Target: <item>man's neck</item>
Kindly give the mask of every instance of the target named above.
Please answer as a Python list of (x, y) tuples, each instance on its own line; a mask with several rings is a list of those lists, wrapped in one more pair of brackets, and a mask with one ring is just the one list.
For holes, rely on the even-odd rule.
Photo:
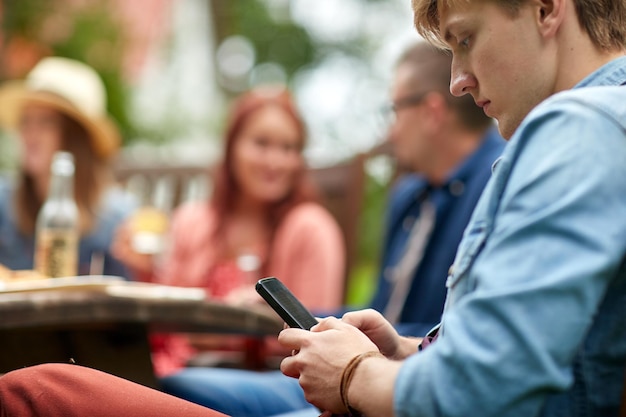
[(559, 74), (557, 76), (557, 82), (555, 86), (555, 93), (573, 88), (577, 84), (589, 75), (606, 64), (615, 59), (626, 55), (626, 51), (620, 51), (618, 52), (610, 52), (598, 53), (594, 55), (587, 55), (591, 59), (582, 59), (579, 57), (576, 62), (575, 62), (561, 66)]
[(439, 186), (444, 184), (449, 178), (452, 173), (457, 170), (464, 161), (477, 150), (481, 143), (486, 131), (473, 132), (465, 130), (455, 129), (453, 131), (447, 132), (440, 142), (441, 146), (438, 160), (433, 163), (431, 172), (425, 173), (428, 180), (432, 185)]
[(626, 55), (626, 49), (608, 51), (601, 49), (593, 43), (590, 37), (580, 27), (576, 19), (571, 19), (563, 26), (559, 35), (559, 44), (556, 51), (558, 62), (555, 85), (555, 93), (572, 88), (586, 77), (607, 63), (621, 56)]

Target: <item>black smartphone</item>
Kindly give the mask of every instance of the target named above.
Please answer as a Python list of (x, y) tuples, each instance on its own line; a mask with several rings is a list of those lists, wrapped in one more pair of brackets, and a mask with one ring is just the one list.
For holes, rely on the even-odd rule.
[(266, 301), (290, 327), (308, 330), (318, 323), (314, 316), (309, 312), (281, 281), (274, 277), (268, 277), (259, 280), (255, 286), (256, 290)]

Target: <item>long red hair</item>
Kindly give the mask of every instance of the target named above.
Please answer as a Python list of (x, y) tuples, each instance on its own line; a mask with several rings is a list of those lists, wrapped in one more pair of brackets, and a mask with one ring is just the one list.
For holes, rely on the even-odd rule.
[[(231, 110), (226, 126), (224, 138), (224, 152), (222, 160), (215, 170), (212, 204), (219, 220), (213, 236), (215, 242), (219, 242), (219, 238), (223, 232), (223, 228), (231, 214), (241, 191), (233, 172), (233, 150), (243, 128), (253, 114), (260, 110), (269, 106), (275, 106), (281, 109), (292, 118), (298, 128), (300, 136), (300, 149), (302, 150), (306, 143), (306, 130), (304, 122), (289, 92), (285, 88), (271, 87), (261, 87), (243, 94), (235, 102)], [(273, 236), (275, 230), (290, 210), (297, 205), (309, 201), (317, 201), (320, 197), (307, 172), (304, 162), (295, 177), (292, 190), (282, 199), (268, 208), (269, 221)]]

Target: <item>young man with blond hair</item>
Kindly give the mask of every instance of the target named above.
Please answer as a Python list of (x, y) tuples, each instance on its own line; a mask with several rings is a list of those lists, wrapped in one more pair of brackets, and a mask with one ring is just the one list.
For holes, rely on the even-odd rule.
[[(454, 95), (470, 94), (485, 113), (497, 119), (501, 134), (510, 141), (470, 221), (448, 280), (448, 296), (439, 337), (431, 346), (416, 355), (417, 342), (396, 337), (388, 325), (371, 311), (323, 321), (310, 333), (289, 329), (280, 334), (281, 343), (300, 352), (282, 362), (283, 373), (299, 378), (308, 400), (320, 407), (340, 413), (348, 405), (370, 416), (618, 416), (626, 363), (626, 85), (626, 11), (626, 2), (603, 0), (450, 1), (414, 0), (415, 22), (420, 34), (450, 49), (453, 55), (451, 89)], [(373, 350), (393, 359), (367, 355), (357, 356)]]
[[(399, 337), (388, 322), (371, 310), (346, 314), (342, 319), (325, 319), (310, 331), (284, 329), (278, 340), (295, 352), (280, 365), (285, 374), (298, 378), (308, 400), (322, 409), (337, 413), (357, 410), (368, 416), (420, 416), (547, 417), (618, 416), (626, 366), (626, 105), (626, 11), (626, 2), (611, 0), (531, 0), (509, 1), (475, 0), (413, 0), (418, 32), (450, 49), (453, 55), (451, 89), (457, 95), (470, 94), (485, 113), (496, 118), (502, 135), (511, 139), (467, 227), (448, 280), (448, 295), (439, 336), (429, 344)], [(31, 406), (46, 401), (27, 388), (23, 373), (0, 385), (2, 389), (21, 387)]]
[[(310, 334), (289, 328), (281, 334), (280, 341), (300, 353), (284, 360), (282, 368), (286, 374), (299, 378), (309, 401), (325, 409), (342, 412), (347, 404), (367, 415), (386, 416), (617, 416), (626, 366), (626, 164), (626, 87), (616, 87), (626, 82), (626, 3), (604, 0), (449, 1), (413, 0), (416, 26), (422, 35), (449, 48), (453, 54), (451, 90), (455, 95), (470, 94), (485, 113), (497, 119), (500, 131), (510, 141), (470, 221), (447, 283), (449, 290), (439, 338), (430, 347), (415, 355), (417, 342), (396, 337), (384, 321), (370, 311), (324, 321)], [(368, 351), (381, 352), (389, 358), (364, 356), (340, 391), (342, 373), (351, 359)]]

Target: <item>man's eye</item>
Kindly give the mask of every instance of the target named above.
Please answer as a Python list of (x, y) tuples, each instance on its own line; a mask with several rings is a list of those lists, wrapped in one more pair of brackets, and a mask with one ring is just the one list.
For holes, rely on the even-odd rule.
[(459, 45), (465, 48), (469, 48), (470, 38), (469, 36), (464, 38), (459, 42)]

